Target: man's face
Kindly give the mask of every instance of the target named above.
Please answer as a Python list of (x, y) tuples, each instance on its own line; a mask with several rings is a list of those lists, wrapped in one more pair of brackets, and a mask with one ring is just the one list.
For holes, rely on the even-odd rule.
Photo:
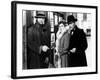
[(73, 22), (69, 23), (69, 27), (71, 31), (74, 27), (76, 25), (74, 24), (76, 23)]
[(45, 19), (43, 18), (39, 18), (37, 19), (40, 24), (44, 24)]

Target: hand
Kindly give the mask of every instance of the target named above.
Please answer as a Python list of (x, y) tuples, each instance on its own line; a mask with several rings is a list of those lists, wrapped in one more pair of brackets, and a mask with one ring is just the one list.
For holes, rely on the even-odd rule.
[(76, 48), (74, 48), (70, 50), (70, 52), (75, 53), (76, 52)]
[(59, 56), (57, 55), (55, 55), (55, 61), (58, 61)]
[(46, 56), (45, 63), (47, 64), (49, 62), (49, 58), (47, 57)]
[(43, 47), (42, 45), (42, 51), (44, 52), (48, 52), (46, 51), (50, 48), (48, 46), (44, 45)]

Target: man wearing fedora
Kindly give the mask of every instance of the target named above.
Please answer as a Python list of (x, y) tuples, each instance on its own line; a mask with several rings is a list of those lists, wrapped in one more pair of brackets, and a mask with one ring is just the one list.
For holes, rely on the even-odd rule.
[(27, 56), (27, 68), (30, 69), (45, 68), (49, 67), (48, 66), (48, 62), (49, 58), (48, 59), (50, 44), (50, 32), (49, 30), (50, 26), (47, 22), (47, 19), (44, 12), (40, 11), (39, 13), (39, 10), (36, 17), (35, 15), (36, 21), (36, 23), (31, 26), (28, 30), (28, 41)]
[(87, 41), (86, 36), (83, 30), (84, 29), (79, 29), (75, 23), (77, 20), (73, 15), (69, 15), (67, 18), (67, 22), (69, 26), (70, 34), (70, 38), (68, 51), (70, 52), (69, 55), (68, 60), (69, 58), (69, 63), (68, 61), (69, 67), (78, 67), (81, 66), (79, 67), (83, 66), (87, 66), (87, 62), (86, 58), (85, 51), (87, 48)]

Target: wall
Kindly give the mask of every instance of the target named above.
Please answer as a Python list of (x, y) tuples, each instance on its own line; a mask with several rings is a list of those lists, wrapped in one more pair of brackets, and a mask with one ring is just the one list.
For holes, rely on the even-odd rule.
[[(1, 0), (0, 5), (0, 11), (1, 9), (0, 14), (0, 80), (11, 80), (10, 76), (11, 68), (11, 10), (10, 12), (11, 8), (11, 4), (10, 4), (12, 0)], [(56, 3), (68, 4), (72, 4), (87, 5), (91, 5), (98, 6), (98, 10), (100, 9), (100, 0), (31, 0), (29, 1), (40, 2)], [(99, 74), (100, 69), (98, 69), (98, 74), (81, 75), (69, 76), (58, 77), (42, 78), (42, 80), (57, 80), (55, 79), (62, 80), (99, 80), (100, 78), (100, 72)], [(100, 34), (100, 27), (99, 29), (100, 24), (98, 22), (98, 34)], [(41, 80), (40, 78), (36, 78), (34, 79), (24, 79), (27, 80)], [(98, 57), (100, 57), (100, 53), (99, 55), (100, 50), (98, 50)], [(98, 16), (98, 21), (100, 21), (100, 16)], [(99, 41), (100, 41), (100, 36), (98, 36), (98, 40)], [(99, 42), (98, 43), (98, 47), (100, 47), (99, 43), (100, 44)], [(98, 11), (98, 15), (99, 13), (100, 15), (100, 11)], [(98, 61), (100, 61), (100, 58), (98, 58)], [(100, 64), (98, 64), (98, 67), (100, 67)], [(26, 0), (21, 0), (24, 1), (28, 1)]]

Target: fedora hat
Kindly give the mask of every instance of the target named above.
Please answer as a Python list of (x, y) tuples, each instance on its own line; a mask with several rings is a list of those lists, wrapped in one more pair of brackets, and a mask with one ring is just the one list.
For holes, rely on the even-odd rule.
[(37, 18), (46, 18), (45, 12), (41, 11), (38, 11), (36, 16), (34, 17)]
[(67, 23), (69, 24), (73, 22), (76, 22), (77, 20), (73, 15), (69, 15), (67, 18)]

